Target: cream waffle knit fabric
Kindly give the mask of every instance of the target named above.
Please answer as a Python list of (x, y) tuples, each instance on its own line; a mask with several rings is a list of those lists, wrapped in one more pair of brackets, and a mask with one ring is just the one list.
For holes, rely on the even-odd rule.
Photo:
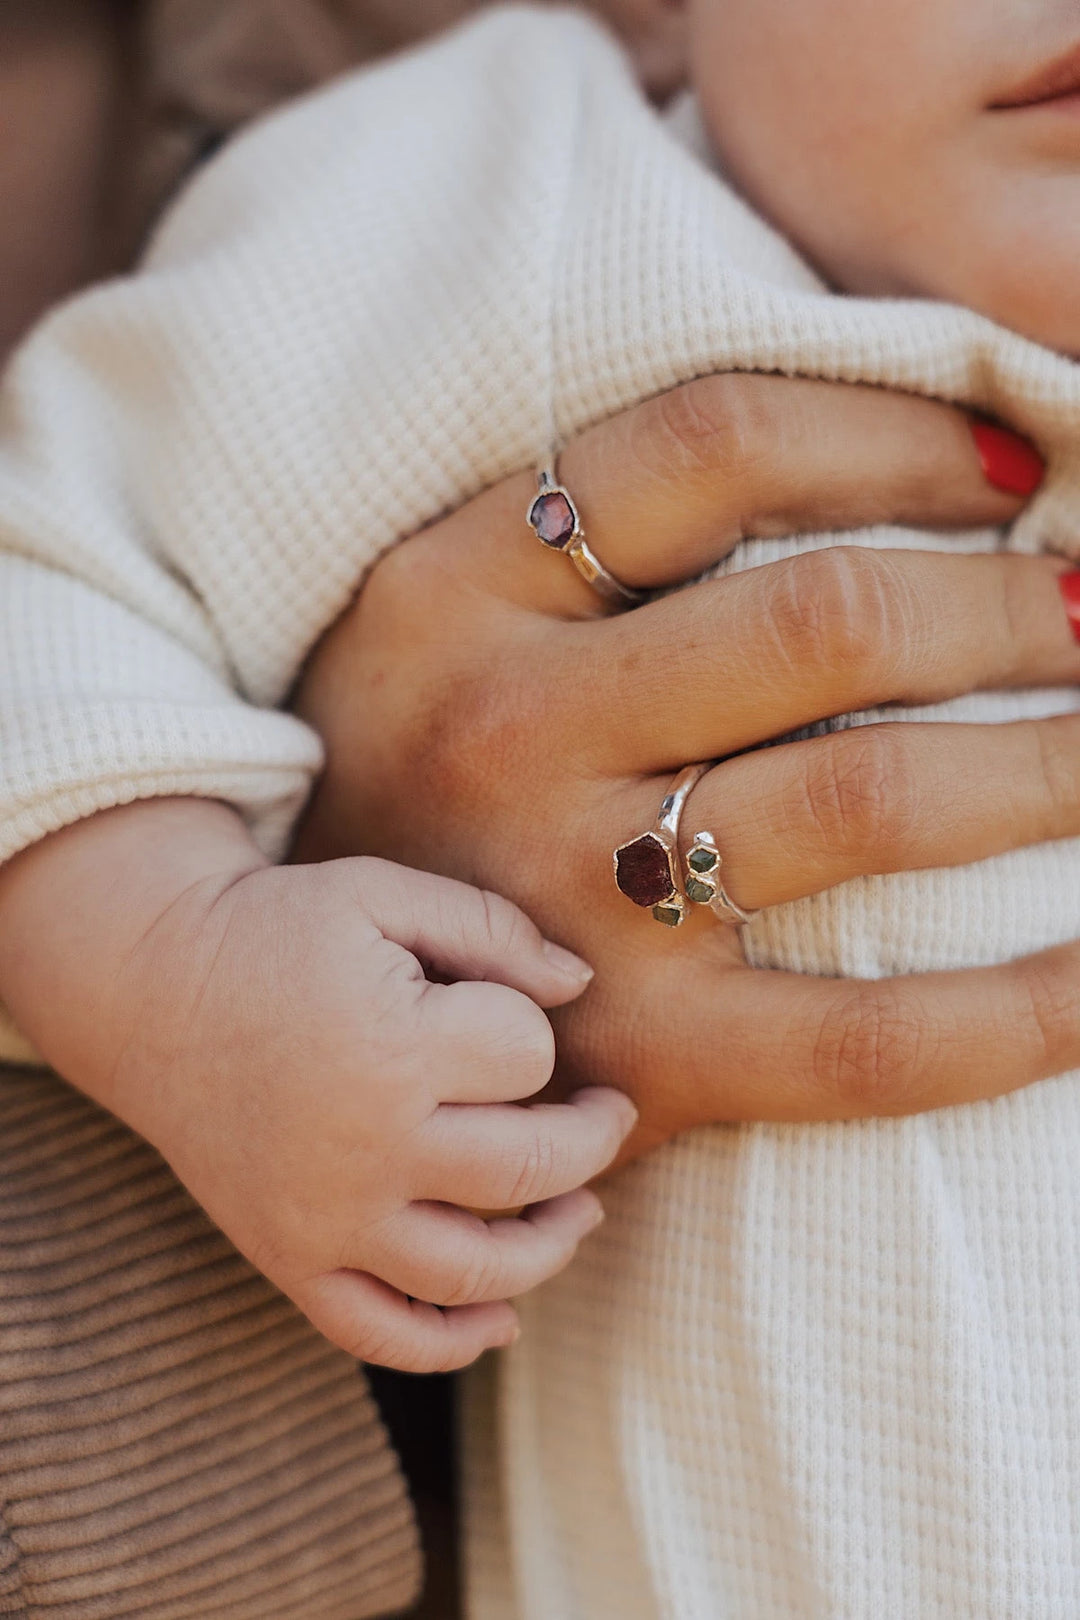
[[(545, 450), (554, 424), (563, 436), (698, 373), (738, 367), (880, 383), (979, 404), (1025, 428), (1049, 456), (1047, 486), (1011, 535), (968, 535), (967, 546), (1080, 549), (1080, 370), (962, 310), (836, 298), (713, 174), (685, 133), (663, 125), (642, 101), (616, 48), (582, 18), (500, 7), (444, 43), (317, 95), (243, 136), (204, 173), (172, 213), (138, 278), (86, 296), (48, 321), (12, 367), (0, 410), (0, 858), (93, 809), (167, 791), (225, 796), (241, 808), (266, 849), (278, 851), (320, 760), (317, 739), (277, 710), (306, 652), (385, 547)], [(473, 1464), (472, 1620), (672, 1620), (1073, 1616), (1080, 1611), (1080, 1190), (1080, 1086), (1074, 1076), (988, 1106), (869, 1126), (696, 1131), (617, 1179), (606, 1229), (570, 1273), (525, 1303), (526, 1337), (473, 1404), (493, 1465)], [(1080, 849), (1060, 843), (958, 871), (868, 880), (763, 916), (749, 939), (754, 959), (814, 972), (875, 974), (1001, 960), (1080, 932)], [(1076, 707), (1072, 693), (974, 697), (937, 711), (938, 718), (991, 720)], [(868, 546), (936, 543), (894, 529), (858, 536)], [(745, 568), (796, 546), (747, 546), (731, 565)]]

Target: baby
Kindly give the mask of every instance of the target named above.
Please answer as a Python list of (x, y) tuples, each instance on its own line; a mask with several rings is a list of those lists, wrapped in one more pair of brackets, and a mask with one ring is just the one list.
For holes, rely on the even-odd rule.
[[(0, 992), (39, 1051), (156, 1141), (227, 1232), (332, 1335), (369, 1355), (427, 1365), (451, 1332), (457, 1360), (514, 1334), (508, 1307), (482, 1303), (438, 1320), (404, 1297), (449, 1304), (482, 1261), (496, 1301), (557, 1268), (596, 1213), (578, 1185), (610, 1158), (630, 1119), (606, 1092), (540, 1120), (498, 1108), (544, 1083), (552, 1053), (538, 1010), (580, 989), (585, 971), (546, 951), (524, 924), (468, 890), (359, 860), (307, 871), (272, 867), (319, 761), (316, 739), (278, 710), (305, 656), (382, 550), (490, 483), (543, 457), (551, 440), (690, 376), (736, 367), (841, 377), (959, 399), (1009, 418), (1049, 456), (1048, 483), (1010, 543), (1065, 545), (1080, 502), (1080, 379), (1061, 354), (1080, 351), (1080, 118), (1064, 93), (1076, 80), (1077, 23), (1053, 0), (919, 0), (895, 13), (864, 0), (689, 0), (684, 21), (698, 103), (662, 126), (607, 36), (576, 16), (501, 7), (441, 46), (316, 97), (235, 143), (182, 199), (136, 281), (85, 298), (45, 326), (11, 372), (0, 463), (0, 858), (26, 851), (0, 879)], [(1080, 1430), (1072, 1360), (1080, 1338), (1080, 1272), (1057, 1237), (1074, 1223), (1080, 1098), (1069, 1080), (976, 1110), (871, 1126), (696, 1132), (618, 1178), (608, 1227), (581, 1265), (523, 1305), (530, 1329), (502, 1372), (500, 1502), (476, 1471), (476, 1616), (559, 1619), (1073, 1613), (1080, 1603), (1070, 1501)], [(818, 972), (881, 973), (1000, 960), (1073, 935), (1080, 920), (1080, 859), (1061, 845), (958, 871), (866, 881), (762, 916), (747, 940), (753, 960)], [(486, 1227), (446, 1205), (512, 1204), (539, 1129), (566, 1146), (564, 1198), (531, 1220)], [(1076, 706), (1067, 693), (965, 699), (935, 716), (997, 720)], [(866, 545), (931, 545), (934, 538), (889, 530), (857, 537)], [(740, 568), (798, 549), (764, 541), (739, 549)], [(422, 962), (465, 982), (430, 984)], [(711, 171), (715, 151), (741, 196)]]

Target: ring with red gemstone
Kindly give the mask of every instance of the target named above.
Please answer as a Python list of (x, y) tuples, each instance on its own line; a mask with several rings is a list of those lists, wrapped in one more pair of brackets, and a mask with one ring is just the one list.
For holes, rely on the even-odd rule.
[(528, 509), (527, 522), (545, 546), (566, 556), (594, 591), (606, 599), (624, 607), (635, 606), (645, 600), (647, 593), (625, 586), (606, 569), (587, 544), (576, 505), (568, 490), (558, 482), (553, 467), (544, 467), (537, 472), (538, 490)]
[(711, 767), (712, 761), (685, 767), (674, 780), (662, 802), (655, 826), (613, 851), (615, 882), (621, 893), (639, 907), (649, 909), (655, 920), (669, 927), (678, 927), (685, 919), (689, 907), (679, 887), (678, 838), (682, 812), (692, 790)]

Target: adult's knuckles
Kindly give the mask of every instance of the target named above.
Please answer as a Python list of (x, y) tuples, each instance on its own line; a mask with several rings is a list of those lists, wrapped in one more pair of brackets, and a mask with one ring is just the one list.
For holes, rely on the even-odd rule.
[(906, 617), (906, 599), (894, 565), (880, 553), (867, 548), (831, 547), (799, 556), (770, 571), (768, 596), (764, 603), (763, 625), (771, 631), (778, 657), (801, 679), (830, 676), (838, 690), (849, 693), (852, 706), (877, 683), (900, 644)]
[(630, 449), (635, 462), (656, 478), (675, 483), (691, 475), (717, 481), (720, 492), (727, 497), (733, 488), (745, 487), (752, 468), (773, 455), (777, 425), (774, 393), (764, 386), (765, 379), (733, 373), (698, 378), (645, 403), (631, 418)]
[(805, 778), (795, 786), (795, 815), (808, 824), (814, 837), (826, 850), (842, 850), (861, 857), (871, 857), (878, 871), (895, 870), (917, 839), (920, 793), (913, 735), (900, 723), (861, 726), (833, 735), (803, 754), (807, 762)]
[(1074, 834), (1080, 826), (1080, 716), (1064, 715), (1033, 722), (1032, 734), (1036, 753), (1034, 779), (1040, 786), (1044, 817), (1043, 838), (1050, 839)]
[(1015, 964), (1012, 975), (1016, 1004), (1016, 1026), (1029, 1048), (1032, 1074), (1050, 1076), (1080, 1065), (1080, 946), (1073, 944), (1027, 958)]
[(895, 1115), (909, 1110), (923, 1090), (930, 1055), (925, 1013), (901, 987), (887, 982), (857, 985), (837, 997), (827, 1010), (814, 1040), (810, 1071), (821, 1099), (842, 1117), (859, 1118)]

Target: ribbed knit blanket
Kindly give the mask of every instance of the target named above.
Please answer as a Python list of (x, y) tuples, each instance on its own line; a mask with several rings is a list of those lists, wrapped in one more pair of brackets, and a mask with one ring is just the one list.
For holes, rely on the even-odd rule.
[[(686, 128), (655, 116), (615, 47), (583, 18), (501, 7), (440, 44), (303, 101), (240, 138), (195, 182), (169, 217), (140, 275), (79, 299), (40, 329), (10, 371), (0, 410), (0, 859), (94, 809), (160, 793), (214, 794), (239, 805), (266, 849), (278, 853), (320, 761), (317, 738), (277, 709), (308, 650), (387, 547), (506, 474), (536, 462), (550, 442), (695, 375), (734, 367), (881, 384), (981, 406), (1029, 433), (1049, 458), (1046, 485), (1012, 533), (945, 537), (881, 528), (852, 537), (867, 545), (1080, 550), (1080, 369), (964, 311), (938, 305), (838, 298), (721, 181)], [(494, 1473), (474, 1467), (474, 1620), (668, 1620), (1071, 1616), (1080, 1612), (1080, 1086), (1073, 1076), (998, 1102), (902, 1122), (697, 1130), (616, 1178), (607, 1226), (569, 1273), (525, 1302), (525, 1338), (501, 1366)], [(763, 915), (748, 935), (753, 960), (813, 972), (870, 975), (998, 961), (1080, 934), (1080, 847), (1061, 842), (962, 869), (865, 880)], [(977, 695), (932, 711), (935, 718), (996, 721), (1078, 707), (1075, 693)], [(729, 566), (748, 567), (830, 537), (745, 545)]]

